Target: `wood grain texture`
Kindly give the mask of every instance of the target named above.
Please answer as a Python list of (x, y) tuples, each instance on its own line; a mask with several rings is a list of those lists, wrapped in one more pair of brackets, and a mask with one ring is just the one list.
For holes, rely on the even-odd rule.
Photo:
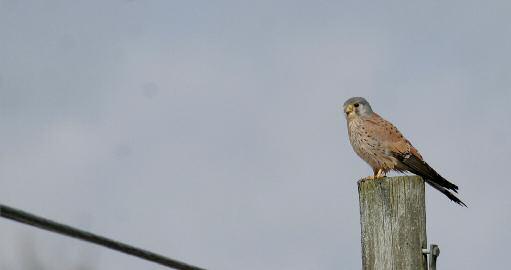
[(425, 188), (424, 181), (418, 176), (400, 176), (398, 177), (387, 177), (375, 180), (362, 180), (358, 182), (360, 210), (362, 257), (363, 270), (427, 270), (427, 258), (422, 252), (422, 248), (427, 248), (425, 203)]

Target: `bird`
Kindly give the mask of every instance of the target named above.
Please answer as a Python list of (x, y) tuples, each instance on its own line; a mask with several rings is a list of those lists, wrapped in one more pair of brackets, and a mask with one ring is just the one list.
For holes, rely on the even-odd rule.
[(419, 152), (402, 134), (392, 123), (386, 120), (372, 110), (372, 107), (366, 99), (362, 97), (351, 97), (343, 105), (343, 109), (347, 123), (349, 139), (351, 145), (355, 153), (362, 159), (370, 165), (373, 171), (373, 175), (365, 178), (369, 180), (385, 177), (389, 171), (395, 171), (403, 173), (408, 172), (421, 176), (424, 181), (456, 203), (462, 206), (467, 207), (465, 203), (458, 198), (454, 193), (458, 193), (458, 186), (444, 178), (431, 167), (423, 158)]

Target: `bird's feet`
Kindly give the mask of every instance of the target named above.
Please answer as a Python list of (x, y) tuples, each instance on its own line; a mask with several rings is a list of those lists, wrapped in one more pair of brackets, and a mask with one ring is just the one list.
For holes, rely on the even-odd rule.
[(362, 179), (363, 180), (373, 180), (382, 178), (386, 177), (386, 173), (382, 169), (378, 169), (378, 170), (375, 175), (368, 176)]
[(375, 175), (372, 175), (362, 178), (362, 180), (374, 180), (376, 176)]

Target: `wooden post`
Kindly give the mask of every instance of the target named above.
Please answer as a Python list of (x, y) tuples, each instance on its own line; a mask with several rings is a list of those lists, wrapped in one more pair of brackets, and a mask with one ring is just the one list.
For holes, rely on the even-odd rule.
[(375, 180), (362, 180), (358, 182), (360, 210), (362, 256), (363, 270), (427, 270), (427, 258), (421, 250), (427, 248), (425, 202), (425, 187), (424, 182), (419, 176), (400, 176), (398, 177), (387, 177)]

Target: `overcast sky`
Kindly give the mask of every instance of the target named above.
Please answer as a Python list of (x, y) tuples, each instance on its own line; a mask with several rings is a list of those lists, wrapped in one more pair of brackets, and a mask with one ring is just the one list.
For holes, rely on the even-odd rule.
[[(376, 112), (393, 122), (441, 174), (460, 186), (460, 196), (470, 207), (460, 208), (433, 189), (427, 186), (427, 214), (428, 240), (441, 246), (440, 269), (499, 269), (508, 264), (511, 221), (509, 167), (511, 147), (511, 16), (510, 1), (382, 1), (375, 3), (339, 1), (32, 1), (0, 0), (0, 202), (203, 267), (221, 270), (262, 270), (361, 269), (357, 180), (372, 173), (371, 169), (353, 153), (347, 137), (346, 122), (338, 107), (351, 96), (365, 96)], [(165, 268), (106, 249), (1, 219), (0, 224), (0, 269), (4, 270), (47, 269), (136, 270)]]

